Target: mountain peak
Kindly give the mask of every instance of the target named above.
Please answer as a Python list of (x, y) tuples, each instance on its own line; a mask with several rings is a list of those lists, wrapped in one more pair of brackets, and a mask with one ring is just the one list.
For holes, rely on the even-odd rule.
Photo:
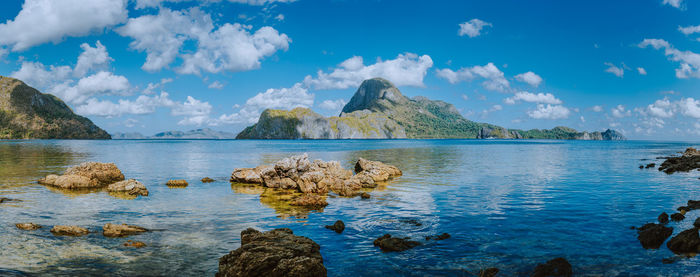
[(356, 92), (350, 100), (345, 106), (342, 111), (344, 113), (349, 113), (354, 111), (367, 109), (374, 111), (380, 111), (389, 104), (400, 103), (408, 101), (394, 85), (389, 81), (379, 77), (375, 78), (364, 80)]

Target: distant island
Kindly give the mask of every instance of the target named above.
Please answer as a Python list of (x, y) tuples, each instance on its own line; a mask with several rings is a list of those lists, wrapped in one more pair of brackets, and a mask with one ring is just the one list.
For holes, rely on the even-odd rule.
[(296, 108), (292, 110), (281, 110), (267, 109), (261, 115), (257, 123), (246, 128), (237, 135), (236, 139), (398, 139), (402, 138), (417, 139), (429, 139), (460, 138), (483, 139), (497, 138), (506, 139), (556, 139), (579, 140), (626, 140), (624, 136), (617, 131), (609, 129), (603, 132), (582, 132), (566, 127), (558, 127), (548, 130), (535, 129), (526, 131), (506, 128), (486, 123), (479, 123), (465, 119), (452, 104), (419, 96), (412, 98), (405, 97), (390, 81), (380, 78), (373, 78), (362, 82), (356, 93), (344, 107), (339, 116), (325, 117), (307, 108)]
[(0, 139), (110, 139), (110, 135), (87, 118), (77, 115), (60, 99), (54, 95), (42, 93), (19, 80), (12, 78), (0, 76)]
[(235, 139), (236, 135), (234, 133), (224, 132), (214, 130), (207, 128), (192, 130), (186, 132), (180, 131), (171, 131), (161, 132), (151, 136), (145, 136), (142, 134), (137, 132), (125, 133), (119, 133), (119, 132), (111, 134), (112, 139)]

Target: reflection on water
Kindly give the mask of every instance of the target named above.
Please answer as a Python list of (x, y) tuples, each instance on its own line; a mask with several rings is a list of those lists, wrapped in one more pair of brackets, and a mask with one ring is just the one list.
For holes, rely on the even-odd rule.
[[(667, 275), (675, 276), (698, 275), (700, 266), (699, 258), (683, 259), (669, 266), (660, 261), (674, 255), (664, 247), (655, 251), (643, 251), (630, 227), (653, 221), (661, 211), (670, 212), (690, 199), (700, 199), (697, 188), (700, 172), (666, 175), (654, 170), (638, 170), (641, 160), (670, 155), (693, 144), (644, 142), (415, 140), (377, 141), (354, 140), (346, 141), (0, 141), (0, 196), (24, 201), (0, 203), (0, 275), (28, 273), (40, 275), (209, 276), (216, 272), (219, 257), (240, 246), (240, 231), (250, 227), (263, 230), (286, 227), (319, 243), (330, 276), (387, 275), (425, 276), (430, 275), (468, 276), (486, 267), (499, 267), (504, 276), (529, 275), (536, 264), (560, 256), (568, 258), (576, 272), (610, 276)], [(373, 197), (367, 199), (328, 196), (329, 205), (320, 211), (291, 206), (287, 200), (298, 195), (292, 192), (227, 182), (233, 168), (270, 164), (285, 157), (306, 152), (314, 159), (337, 160), (346, 168), (352, 168), (359, 157), (395, 164), (404, 171), (402, 177), (368, 191)], [(115, 162), (128, 178), (140, 180), (149, 188), (150, 196), (135, 198), (100, 190), (68, 191), (36, 184), (35, 180), (85, 161)], [(424, 245), (402, 253), (381, 253), (371, 242), (385, 233), (422, 240)], [(100, 232), (104, 223), (128, 223), (159, 230), (128, 238), (103, 238)], [(54, 237), (48, 230), (58, 224), (83, 226), (95, 232), (83, 237)], [(691, 211), (684, 222), (672, 223), (675, 233), (690, 228), (700, 211)], [(347, 229), (340, 235), (322, 228), (336, 220), (344, 220)], [(34, 222), (45, 227), (35, 231), (22, 231), (13, 226), (19, 222)], [(164, 183), (170, 179), (185, 179), (190, 183), (186, 188), (170, 189)], [(448, 232), (453, 237), (443, 241), (424, 241), (423, 237)], [(149, 246), (139, 249), (122, 246), (127, 239), (144, 241)], [(205, 184), (198, 180), (207, 175), (217, 181)]]

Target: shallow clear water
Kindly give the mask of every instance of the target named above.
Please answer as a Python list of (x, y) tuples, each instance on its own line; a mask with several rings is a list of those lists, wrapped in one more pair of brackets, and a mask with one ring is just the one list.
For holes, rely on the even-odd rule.
[[(700, 257), (681, 259), (673, 264), (662, 264), (661, 259), (674, 256), (665, 246), (658, 250), (643, 250), (630, 227), (653, 221), (662, 210), (670, 213), (690, 199), (700, 199), (700, 172), (665, 174), (654, 169), (641, 171), (638, 166), (698, 144), (649, 142), (537, 141), (486, 140), (220, 141), (0, 141), (0, 196), (24, 200), (0, 204), (0, 274), (188, 276), (213, 275), (217, 270), (218, 258), (240, 246), (240, 231), (252, 227), (262, 230), (289, 226), (295, 234), (309, 237), (318, 243), (330, 276), (387, 275), (425, 276), (432, 275), (470, 276), (483, 268), (499, 267), (503, 276), (526, 275), (539, 263), (561, 256), (570, 260), (575, 273), (612, 276), (666, 276), (697, 275), (700, 271)], [(359, 157), (387, 162), (403, 169), (404, 176), (372, 191), (372, 199), (329, 197), (329, 206), (321, 211), (296, 211), (275, 198), (275, 192), (229, 184), (228, 179), (234, 168), (254, 166), (305, 152), (314, 159), (337, 160), (349, 169)], [(35, 184), (35, 180), (85, 161), (115, 162), (127, 178), (135, 178), (147, 185), (151, 195), (131, 200), (115, 197), (103, 191), (72, 193)], [(128, 223), (159, 230), (130, 238), (105, 239), (99, 232), (82, 237), (54, 237), (48, 231), (52, 225), (81, 225), (98, 232), (104, 223)], [(382, 253), (371, 241), (385, 233), (413, 238), (425, 242), (422, 246), (400, 253)], [(681, 223), (671, 223), (675, 234), (690, 227), (700, 211), (692, 211)], [(190, 186), (183, 189), (170, 189), (163, 184), (171, 178), (188, 179)], [(14, 223), (30, 221), (46, 226), (38, 231), (23, 231), (14, 227)], [(340, 235), (322, 227), (339, 219), (346, 223), (346, 231)], [(424, 241), (424, 236), (448, 232), (453, 237), (443, 241)], [(120, 246), (128, 239), (143, 241), (148, 247), (137, 249)], [(204, 184), (197, 180), (207, 176), (214, 178), (217, 182)], [(406, 220), (417, 220), (421, 226), (410, 224)]]

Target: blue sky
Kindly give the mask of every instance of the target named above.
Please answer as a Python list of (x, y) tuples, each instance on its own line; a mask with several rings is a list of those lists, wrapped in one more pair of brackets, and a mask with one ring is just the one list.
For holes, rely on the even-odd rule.
[(140, 132), (147, 135), (166, 130), (187, 130), (206, 127), (235, 133), (255, 122), (260, 112), (267, 108), (310, 107), (323, 115), (336, 115), (363, 79), (380, 76), (394, 82), (407, 97), (420, 95), (453, 103), (470, 120), (521, 129), (567, 126), (582, 130), (618, 129), (632, 139), (695, 140), (700, 134), (700, 53), (700, 3), (686, 0), (607, 1), (332, 1), (217, 0), (203, 1), (173, 0), (28, 0), (3, 2), (0, 19), (0, 75), (17, 77), (45, 92), (60, 96), (78, 113), (88, 117), (109, 132)]

